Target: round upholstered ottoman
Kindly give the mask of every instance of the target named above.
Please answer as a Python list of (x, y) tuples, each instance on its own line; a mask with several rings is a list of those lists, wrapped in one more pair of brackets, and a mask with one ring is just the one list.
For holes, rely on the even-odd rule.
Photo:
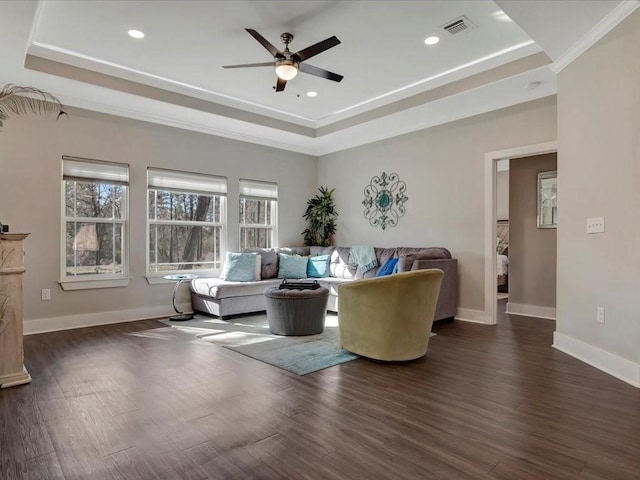
[(322, 287), (315, 289), (300, 290), (292, 289), (281, 289), (272, 286), (264, 291), (269, 330), (276, 335), (290, 335), (295, 336), (319, 334), (323, 332), (329, 289)]

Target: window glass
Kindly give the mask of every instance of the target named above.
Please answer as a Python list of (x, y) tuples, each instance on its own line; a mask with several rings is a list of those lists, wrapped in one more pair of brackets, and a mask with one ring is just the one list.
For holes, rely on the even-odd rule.
[(63, 157), (63, 184), (64, 206), (63, 218), (65, 235), (64, 246), (63, 279), (82, 279), (111, 278), (126, 275), (125, 240), (127, 213), (126, 209), (127, 199), (128, 165), (79, 159), (72, 157)]
[[(148, 274), (166, 274), (197, 270), (220, 270), (223, 256), (224, 207), (226, 187), (226, 180), (212, 176), (198, 175), (196, 184), (190, 180), (194, 174), (149, 168), (148, 173)], [(198, 192), (176, 190), (179, 188), (189, 189), (197, 185)], [(210, 186), (212, 193), (201, 192)]]
[(276, 222), (277, 200), (277, 184), (248, 180), (240, 180), (240, 245), (242, 249), (249, 248), (269, 248), (274, 246), (276, 242), (277, 226)]

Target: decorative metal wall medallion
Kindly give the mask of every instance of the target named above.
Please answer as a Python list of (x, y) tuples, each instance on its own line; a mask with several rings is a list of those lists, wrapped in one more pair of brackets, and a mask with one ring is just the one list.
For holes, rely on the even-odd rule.
[(368, 219), (371, 226), (375, 227), (379, 226), (384, 230), (388, 227), (396, 226), (400, 217), (405, 214), (404, 204), (409, 198), (405, 195), (406, 189), (405, 181), (401, 181), (396, 173), (387, 174), (384, 172), (379, 176), (374, 176), (364, 190), (365, 199), (361, 202), (364, 207), (364, 216)]

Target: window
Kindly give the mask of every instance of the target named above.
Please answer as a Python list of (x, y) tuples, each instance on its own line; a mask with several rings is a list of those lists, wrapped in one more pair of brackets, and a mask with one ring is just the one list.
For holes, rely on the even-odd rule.
[(150, 276), (157, 276), (193, 270), (206, 271), (220, 270), (224, 251), (223, 244), (226, 210), (226, 178), (208, 175), (152, 168), (147, 169), (148, 186), (148, 266), (147, 271)]
[[(89, 282), (97, 280), (124, 279), (128, 274), (126, 247), (127, 230), (129, 166), (124, 164), (99, 161), (63, 156), (63, 220), (64, 250), (63, 254), (62, 283), (64, 289), (85, 288), (92, 288), (99, 285), (72, 286), (72, 282)], [(120, 286), (124, 284), (117, 284), (101, 286)]]
[(277, 184), (250, 180), (241, 179), (239, 187), (240, 191), (240, 248), (270, 248), (276, 244), (277, 226), (277, 199), (278, 195)]

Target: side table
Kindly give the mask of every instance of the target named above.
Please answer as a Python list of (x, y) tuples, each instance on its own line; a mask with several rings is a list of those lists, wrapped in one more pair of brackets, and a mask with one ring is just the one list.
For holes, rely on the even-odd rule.
[(194, 318), (194, 314), (186, 314), (178, 309), (176, 302), (176, 295), (179, 288), (183, 281), (189, 281), (198, 277), (193, 274), (173, 274), (162, 277), (167, 280), (176, 281), (173, 293), (173, 297), (172, 301), (173, 307), (177, 315), (169, 317), (169, 320), (174, 321), (183, 321), (190, 320)]

